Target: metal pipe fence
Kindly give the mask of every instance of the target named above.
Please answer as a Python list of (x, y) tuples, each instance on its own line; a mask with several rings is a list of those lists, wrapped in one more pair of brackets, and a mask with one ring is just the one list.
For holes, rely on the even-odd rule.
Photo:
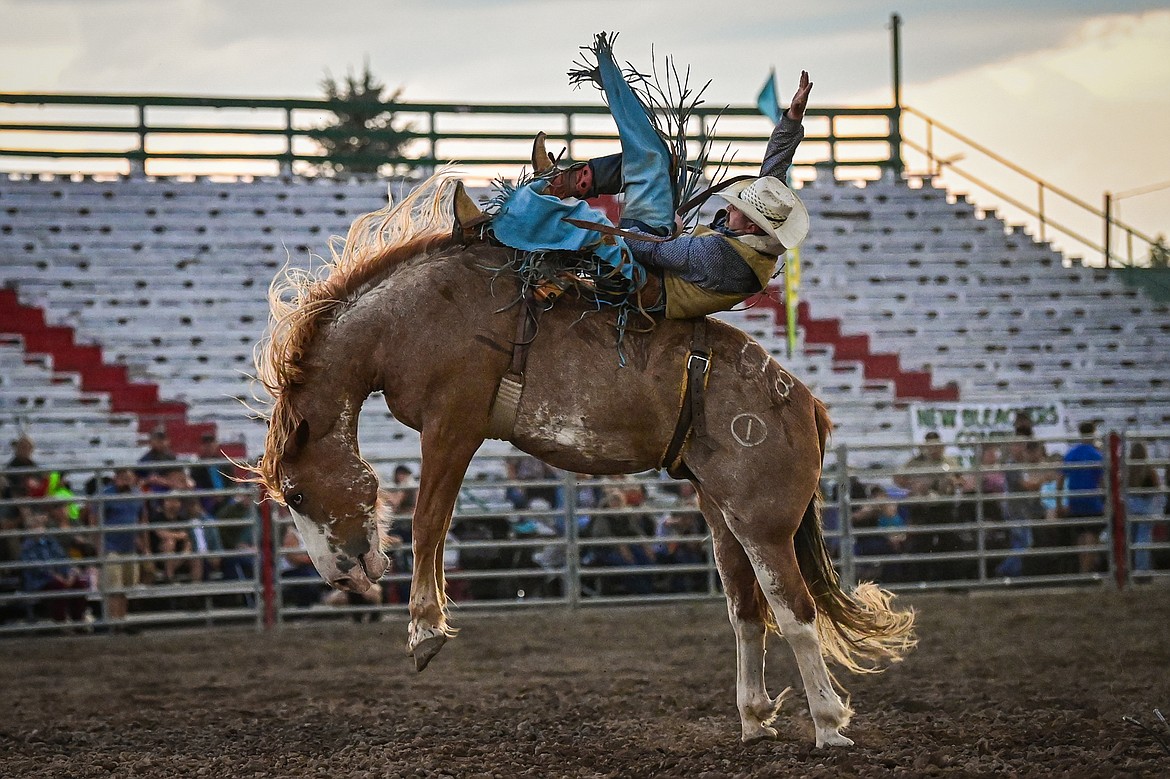
[[(520, 166), (529, 164), (533, 135), (544, 130), (552, 142), (564, 142), (566, 163), (616, 150), (617, 134), (605, 105), (472, 104), (462, 103), (385, 102), (378, 107), (394, 118), (400, 129), (369, 129), (331, 126), (337, 116), (353, 107), (344, 101), (198, 96), (0, 93), (0, 171), (36, 173), (49, 172), (142, 176), (224, 175), (229, 176), (328, 175), (331, 170), (410, 170), (425, 173), (450, 162), (476, 172), (486, 181), (500, 175), (514, 176)], [(808, 109), (806, 147), (796, 164), (806, 177), (825, 167), (845, 179), (874, 178), (899, 160), (896, 108), (828, 106)], [(684, 131), (695, 148), (714, 135), (719, 143), (746, 144), (747, 149), (726, 161), (731, 168), (758, 168), (772, 126), (754, 106), (709, 107), (697, 106)], [(368, 152), (333, 150), (324, 142), (359, 137)], [(398, 149), (393, 156), (377, 156), (378, 140)]]
[[(1087, 585), (1120, 586), (1170, 576), (1165, 484), (1170, 438), (1111, 434), (1097, 445), (1101, 460), (1062, 460), (1072, 440), (990, 439), (959, 449), (887, 447), (881, 453), (889, 468), (852, 467), (849, 458), (866, 447), (832, 449), (824, 471), (823, 529), (845, 585), (872, 579), (895, 591)], [(219, 489), (191, 489), (189, 482), (158, 492), (122, 492), (99, 485), (92, 494), (6, 497), (0, 504), (0, 634), (133, 630), (151, 626), (252, 621), (259, 629), (288, 620), (331, 618), (373, 619), (407, 609), (411, 572), (410, 521), (414, 484), (388, 476), (397, 464), (377, 461), (388, 502), (398, 509), (388, 523), (391, 570), (366, 596), (330, 591), (317, 575), (286, 512), (246, 483)], [(489, 461), (488, 476), (465, 481), (447, 540), (443, 566), (449, 595), (461, 609), (545, 606), (576, 607), (717, 598), (721, 591), (710, 542), (690, 486), (647, 473), (636, 477), (593, 478), (552, 471), (529, 457)], [(226, 467), (226, 462), (130, 464), (121, 469), (63, 471), (62, 478), (79, 480), (92, 472), (96, 486), (119, 470), (178, 472), (194, 467)], [(0, 472), (11, 488), (23, 477), (47, 473), (42, 468)], [(1075, 474), (1089, 475), (1096, 485), (1085, 490)]]

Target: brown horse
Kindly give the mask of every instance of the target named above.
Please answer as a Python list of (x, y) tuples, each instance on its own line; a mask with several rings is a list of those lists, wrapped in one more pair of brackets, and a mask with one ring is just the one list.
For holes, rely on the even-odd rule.
[[(482, 243), (464, 247), (450, 239), (453, 179), (440, 173), (399, 204), (359, 219), (322, 273), (287, 270), (272, 283), (269, 332), (257, 350), (258, 376), (272, 396), (266, 449), (256, 472), (274, 498), (288, 505), (318, 570), (333, 587), (364, 592), (385, 573), (377, 476), (357, 451), (358, 412), (366, 396), (381, 389), (394, 416), (421, 433), (422, 469), (413, 525), (414, 560), (408, 647), (421, 671), (453, 633), (447, 622), (442, 547), (465, 470), (487, 434), (490, 406), (508, 366), (515, 321), (516, 278), (498, 271), (509, 253)], [(913, 613), (892, 611), (889, 594), (869, 584), (843, 593), (821, 535), (817, 492), (829, 419), (820, 402), (742, 331), (714, 320), (707, 327), (713, 358), (706, 395), (707, 445), (685, 449), (683, 463), (700, 495), (737, 642), (737, 700), (744, 742), (777, 736), (771, 725), (781, 701), (768, 695), (764, 681), (764, 639), (769, 627), (783, 634), (795, 653), (815, 725), (817, 745), (851, 745), (840, 732), (852, 713), (835, 691), (825, 656), (854, 671), (872, 671), (875, 660), (898, 660), (912, 645)], [(591, 474), (633, 473), (658, 467), (677, 420), (681, 378), (692, 329), (689, 322), (661, 321), (650, 332), (625, 335), (625, 367), (619, 365), (611, 315), (583, 315), (581, 305), (565, 299), (544, 315), (529, 360), (512, 444), (559, 468)]]

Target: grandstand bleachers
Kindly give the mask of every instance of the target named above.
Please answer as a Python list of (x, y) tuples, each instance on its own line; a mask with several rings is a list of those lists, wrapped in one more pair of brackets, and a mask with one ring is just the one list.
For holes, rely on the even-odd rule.
[[(243, 404), (251, 398), (252, 348), (265, 326), (267, 283), (286, 261), (305, 265), (311, 254), (326, 255), (328, 236), (343, 234), (354, 217), (384, 206), (387, 184), (299, 179), (233, 182), (124, 179), (111, 181), (16, 178), (0, 181), (0, 284), (8, 288), (0, 330), (15, 333), (0, 340), (0, 431), (27, 425), (44, 457), (81, 465), (138, 456), (145, 427), (129, 412), (149, 406), (146, 387), (158, 385), (153, 408), (181, 414), (198, 430), (217, 424), (221, 440), (238, 441), (253, 455), (261, 448), (264, 430)], [(864, 186), (818, 179), (801, 190), (812, 217), (812, 232), (803, 247), (799, 353), (788, 359), (779, 291), (747, 310), (722, 315), (758, 339), (831, 406), (840, 443), (903, 443), (909, 439), (908, 403), (917, 398), (1032, 402), (1060, 397), (1075, 417), (1094, 417), (1117, 429), (1141, 429), (1170, 423), (1170, 388), (1159, 360), (1170, 328), (1170, 308), (1108, 271), (1072, 264), (1052, 248), (926, 181), (904, 182), (887, 177)], [(361, 445), (391, 458), (417, 455), (417, 435), (392, 419), (377, 396), (367, 403)], [(89, 369), (58, 357), (58, 341), (92, 360)], [(32, 333), (25, 312), (43, 311), (45, 333)]]

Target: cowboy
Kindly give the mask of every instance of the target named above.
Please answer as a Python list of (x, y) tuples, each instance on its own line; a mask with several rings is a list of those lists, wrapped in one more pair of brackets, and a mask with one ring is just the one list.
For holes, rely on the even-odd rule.
[[(726, 310), (765, 288), (774, 273), (778, 257), (787, 249), (797, 247), (809, 231), (808, 211), (784, 180), (798, 146), (804, 136), (802, 122), (812, 85), (807, 72), (802, 71), (797, 91), (770, 138), (758, 179), (736, 182), (715, 194), (727, 203), (710, 224), (665, 242), (641, 241), (628, 234), (624, 236), (634, 258), (642, 265), (662, 273), (667, 318), (686, 318)], [(551, 177), (547, 193), (558, 197), (585, 199), (624, 191), (623, 155), (619, 154), (579, 163)], [(669, 234), (663, 227), (627, 217), (628, 209), (623, 213), (622, 228), (657, 236)], [(541, 132), (534, 145), (533, 164), (539, 173), (551, 167)], [(629, 142), (623, 133), (623, 147)]]

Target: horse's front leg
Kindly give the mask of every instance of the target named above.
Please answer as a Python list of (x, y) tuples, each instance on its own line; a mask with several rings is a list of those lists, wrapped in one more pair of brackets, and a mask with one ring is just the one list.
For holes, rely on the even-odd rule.
[(418, 496), (412, 522), (414, 564), (409, 609), (411, 618), (407, 650), (415, 657), (416, 669), (421, 672), (453, 633), (446, 620), (446, 600), (443, 576), (443, 544), (450, 525), (454, 505), (466, 470), (482, 439), (469, 439), (465, 433), (446, 426), (424, 430), (422, 437), (422, 463)]

